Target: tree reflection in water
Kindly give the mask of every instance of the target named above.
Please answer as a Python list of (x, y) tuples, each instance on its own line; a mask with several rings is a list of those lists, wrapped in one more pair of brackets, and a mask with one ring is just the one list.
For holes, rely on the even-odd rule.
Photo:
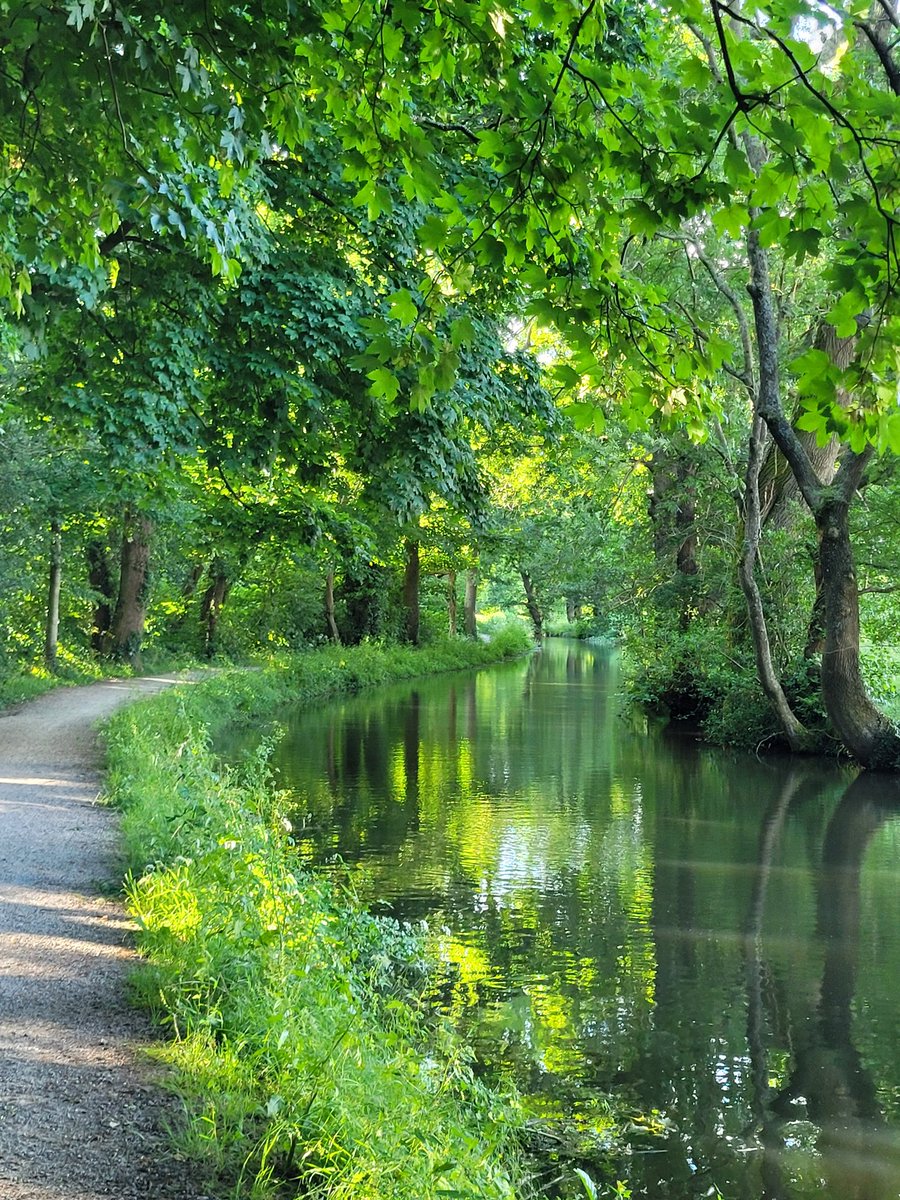
[(296, 798), (296, 848), (306, 860), (327, 864), (339, 855), (359, 894), (404, 919), (426, 918), (446, 967), (439, 994), (487, 1069), (513, 1074), (536, 1115), (574, 1117), (604, 1146), (622, 1130), (633, 1151), (617, 1166), (639, 1197), (689, 1200), (717, 1187), (730, 1200), (884, 1200), (900, 1191), (894, 1129), (900, 1124), (900, 1073), (893, 991), (900, 949), (894, 902), (897, 893), (900, 825), (892, 826), (898, 784), (866, 774), (853, 783), (834, 763), (727, 756), (621, 718), (615, 654), (550, 640), (533, 659), (472, 675), (416, 682), (301, 712), (274, 756)]
[(886, 1125), (873, 1079), (853, 1041), (853, 1005), (858, 975), (861, 873), (866, 851), (878, 830), (900, 811), (900, 779), (875, 773), (862, 773), (848, 788), (831, 817), (825, 833), (817, 891), (817, 935), (823, 948), (823, 969), (817, 1004), (812, 1012), (791, 1014), (792, 1064), (786, 1084), (776, 1089), (769, 1087), (765, 1002), (765, 966), (761, 951), (767, 884), (776, 847), (789, 807), (804, 794), (802, 769), (791, 773), (764, 818), (761, 831), (759, 865), (746, 927), (746, 955), (748, 1002), (748, 1035), (763, 1157), (763, 1200), (789, 1200), (794, 1195), (785, 1149), (802, 1141), (802, 1121), (808, 1121), (817, 1128), (811, 1139), (820, 1158), (821, 1172), (828, 1194), (848, 1200), (895, 1200), (900, 1192), (900, 1143), (897, 1132)]

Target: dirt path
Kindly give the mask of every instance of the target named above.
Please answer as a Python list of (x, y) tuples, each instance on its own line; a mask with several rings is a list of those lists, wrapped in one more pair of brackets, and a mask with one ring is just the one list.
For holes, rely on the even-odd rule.
[(146, 1019), (128, 1005), (125, 979), (135, 960), (128, 924), (121, 906), (101, 894), (116, 879), (117, 827), (115, 813), (95, 804), (100, 784), (94, 723), (136, 695), (157, 691), (175, 681), (172, 677), (101, 682), (87, 687), (58, 689), (10, 715), (0, 716), (0, 1200), (98, 1200), (102, 1197), (201, 1200), (203, 1189), (188, 1165), (177, 1160), (166, 1146), (165, 1128), (179, 1120), (179, 1104), (154, 1082), (154, 1071), (136, 1049), (154, 1037)]

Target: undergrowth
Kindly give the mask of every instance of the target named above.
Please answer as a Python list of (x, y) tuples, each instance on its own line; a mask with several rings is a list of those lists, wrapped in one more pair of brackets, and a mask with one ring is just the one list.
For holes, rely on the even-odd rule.
[(191, 1118), (183, 1146), (242, 1197), (332, 1197), (338, 1200), (413, 1200), (456, 1196), (498, 1199), (524, 1195), (518, 1141), (521, 1118), (514, 1099), (486, 1086), (473, 1075), (469, 1052), (420, 999), (427, 970), (425, 942), (409, 929), (368, 914), (330, 884), (299, 868), (292, 852), (290, 826), (269, 775), (265, 748), (240, 768), (224, 768), (209, 750), (210, 728), (261, 715), (287, 699), (306, 700), (393, 679), (499, 659), (523, 648), (522, 638), (508, 635), (486, 647), (456, 642), (422, 652), (371, 647), (318, 651), (257, 672), (230, 673), (134, 705), (115, 716), (107, 726), (109, 795), (121, 808), (131, 870), (127, 889), (146, 961), (136, 987), (172, 1034), (161, 1053), (172, 1065)]
[(56, 670), (52, 672), (44, 665), (29, 666), (17, 664), (4, 670), (8, 665), (5, 661), (0, 665), (0, 711), (27, 701), (60, 686), (74, 686), (92, 682), (103, 677), (109, 672), (87, 656), (79, 656), (60, 648), (57, 660)]

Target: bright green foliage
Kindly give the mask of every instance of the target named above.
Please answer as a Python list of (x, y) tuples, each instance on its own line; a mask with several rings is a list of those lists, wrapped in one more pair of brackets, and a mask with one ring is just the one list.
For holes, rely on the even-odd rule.
[(478, 538), (481, 570), (492, 578), (491, 598), (505, 608), (524, 604), (522, 571), (531, 579), (539, 607), (546, 619), (563, 604), (590, 613), (587, 629), (594, 634), (618, 632), (623, 623), (625, 605), (632, 592), (633, 575), (646, 572), (646, 516), (642, 490), (646, 483), (643, 473), (636, 474), (619, 445), (569, 431), (554, 444), (542, 446), (524, 455), (509, 455), (498, 451), (491, 457), (492, 505)]
[[(867, 403), (845, 434), (890, 445), (896, 272), (896, 83), (887, 34), (862, 11), (825, 10), (807, 0), (772, 0), (758, 19), (712, 1), (639, 10), (624, 3), (574, 5), (558, 0), (499, 8), (490, 0), (442, 5), (321, 0), (300, 10), (220, 4), (213, 26), (204, 5), (163, 3), (149, 17), (79, 0), (50, 13), (33, 3), (3, 7), (11, 32), (4, 46), (4, 166), (13, 218), (7, 233), (10, 297), (21, 308), (35, 263), (95, 271), (103, 258), (134, 236), (201, 243), (219, 274), (236, 279), (238, 243), (245, 259), (256, 219), (243, 197), (260, 197), (259, 165), (316, 160), (324, 132), (335, 148), (353, 204), (368, 224), (391, 223), (401, 202), (420, 208), (413, 230), (423, 253), (413, 277), (390, 286), (386, 314), (371, 331), (367, 374), (374, 397), (390, 404), (401, 395), (404, 358), (420, 367), (416, 406), (449, 383), (457, 370), (451, 352), (426, 337), (457, 300), (513, 277), (529, 291), (533, 315), (560, 328), (572, 344), (578, 375), (601, 383), (609, 365), (594, 336), (599, 323), (614, 337), (624, 407), (635, 415), (676, 402), (678, 420), (700, 422), (708, 400), (703, 383), (717, 373), (727, 349), (695, 326), (663, 279), (644, 277), (640, 262), (643, 245), (696, 223), (737, 239), (750, 228), (796, 263), (826, 252), (829, 317), (844, 334), (862, 312), (874, 312), (861, 379)], [(748, 157), (747, 138), (758, 139), (765, 162)], [(826, 433), (836, 414), (822, 409), (819, 427)]]

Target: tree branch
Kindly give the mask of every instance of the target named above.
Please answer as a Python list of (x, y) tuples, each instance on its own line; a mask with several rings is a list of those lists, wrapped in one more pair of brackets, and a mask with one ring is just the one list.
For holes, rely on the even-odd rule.
[(753, 305), (759, 372), (756, 410), (765, 422), (776, 444), (788, 461), (804, 499), (812, 512), (816, 512), (821, 502), (823, 486), (796, 431), (785, 414), (780, 391), (780, 372), (778, 358), (778, 330), (767, 257), (757, 230), (751, 228), (747, 241), (751, 283), (747, 286)]
[(874, 453), (874, 447), (870, 445), (859, 452), (848, 451), (847, 455), (842, 457), (839, 470), (835, 478), (834, 487), (838, 497), (841, 501), (849, 505), (860, 486), (867, 467)]
[(752, 343), (748, 321), (739, 297), (701, 245), (695, 239), (689, 239), (699, 260), (706, 270), (717, 289), (726, 299), (733, 309), (738, 325), (744, 361), (743, 382), (753, 394), (756, 388), (756, 382), (754, 377)]
[(889, 85), (895, 95), (900, 95), (900, 69), (893, 59), (890, 48), (885, 43), (878, 31), (865, 21), (856, 21), (856, 26), (864, 32), (880, 61), (887, 77)]
[[(760, 26), (753, 20), (725, 5), (719, 4), (717, 0), (713, 0), (713, 8), (721, 25), (720, 9), (736, 21), (764, 35), (777, 45), (795, 70), (797, 82), (813, 95), (838, 125), (848, 131), (856, 145), (858, 160), (874, 196), (876, 208), (891, 230), (900, 222), (891, 212), (884, 208), (879, 187), (866, 161), (864, 139), (862, 135), (853, 124), (811, 80), (790, 47), (775, 31), (766, 26)], [(734, 95), (740, 104), (741, 93), (737, 91)], [(730, 73), (729, 84), (732, 77)]]

